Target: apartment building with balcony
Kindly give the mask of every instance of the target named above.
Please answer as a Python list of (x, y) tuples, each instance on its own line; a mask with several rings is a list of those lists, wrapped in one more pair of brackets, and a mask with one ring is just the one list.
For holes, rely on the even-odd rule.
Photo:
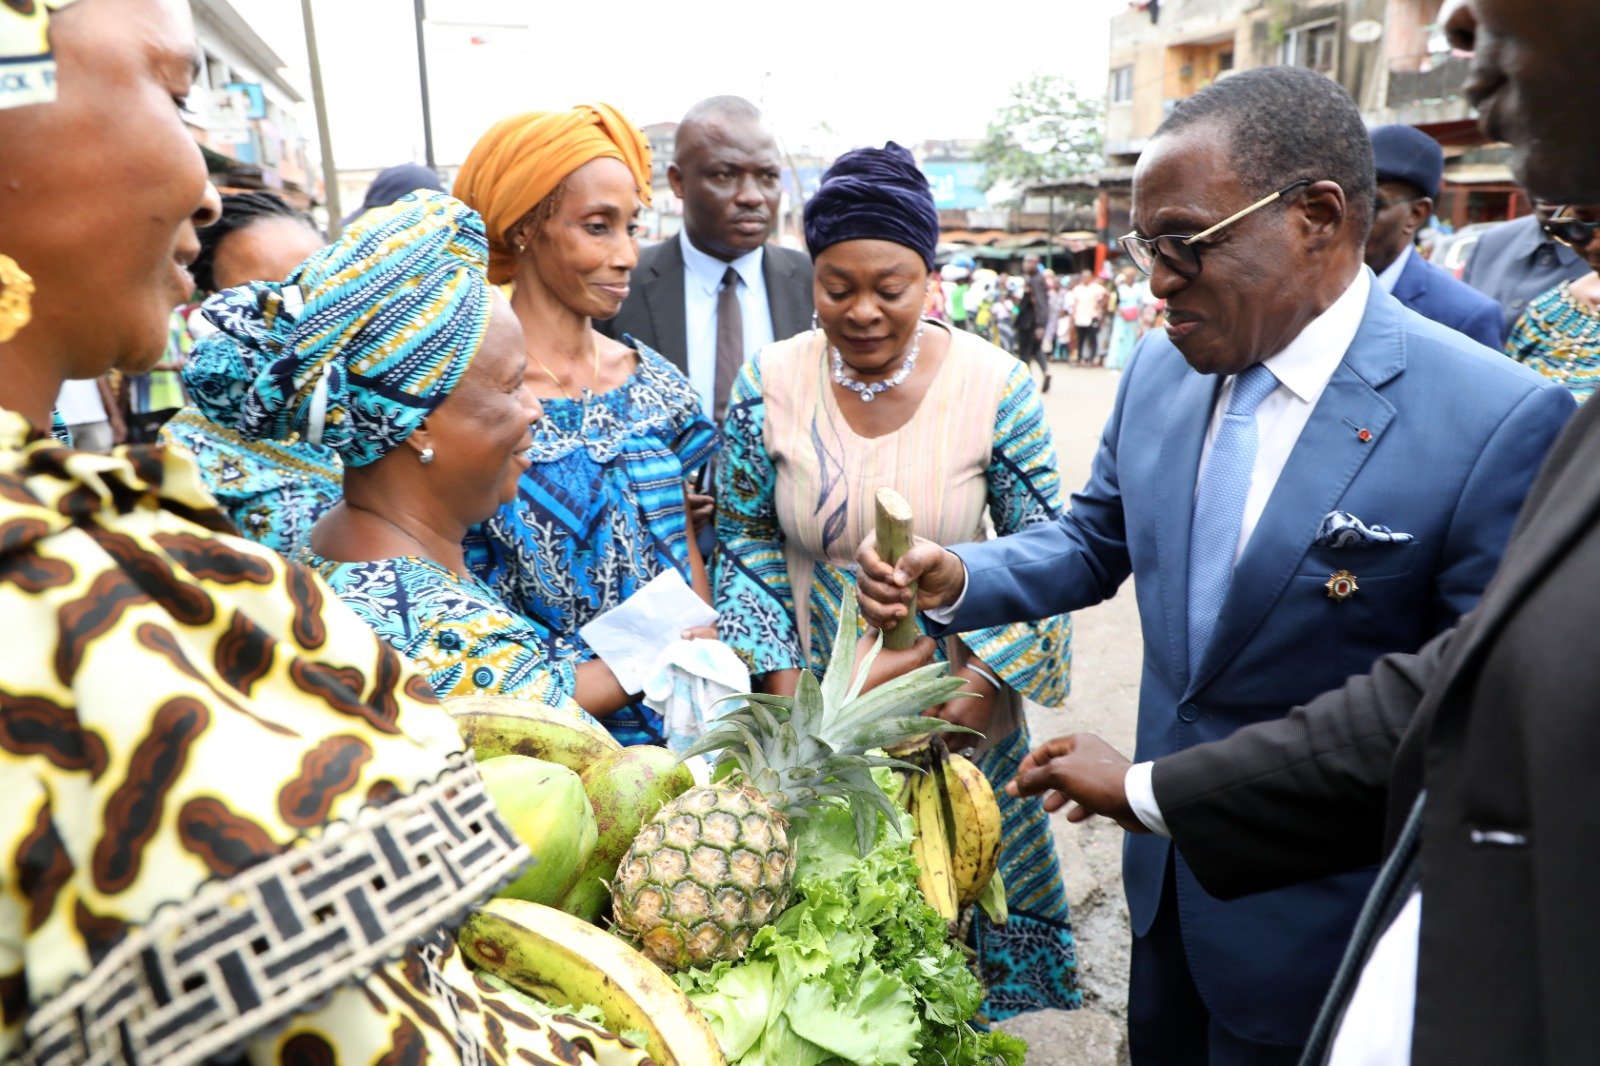
[(1148, 140), (1176, 103), (1233, 71), (1274, 64), (1298, 65), (1321, 72), (1339, 82), (1356, 101), (1369, 125), (1399, 122), (1417, 126), (1442, 142), (1447, 158), (1445, 184), (1437, 212), (1454, 226), (1513, 217), (1528, 208), (1510, 177), (1505, 146), (1485, 145), (1461, 91), (1467, 61), (1451, 55), (1438, 24), (1442, 0), (1163, 0), (1157, 22), (1146, 9), (1132, 9), (1112, 19), (1105, 122), (1105, 166), (1098, 174), (1035, 188), (1040, 193), (1097, 195), (1105, 239), (1126, 231), (1132, 170)]

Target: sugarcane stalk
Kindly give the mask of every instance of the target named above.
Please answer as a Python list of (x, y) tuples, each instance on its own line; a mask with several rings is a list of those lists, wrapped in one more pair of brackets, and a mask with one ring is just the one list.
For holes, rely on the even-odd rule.
[[(885, 487), (877, 490), (875, 499), (876, 513), (876, 542), (878, 555), (892, 566), (910, 549), (912, 542), (912, 514), (908, 502), (894, 489)], [(883, 633), (884, 648), (895, 650), (910, 648), (920, 633), (910, 612), (908, 615)], [(916, 585), (913, 581), (911, 588), (914, 609)]]

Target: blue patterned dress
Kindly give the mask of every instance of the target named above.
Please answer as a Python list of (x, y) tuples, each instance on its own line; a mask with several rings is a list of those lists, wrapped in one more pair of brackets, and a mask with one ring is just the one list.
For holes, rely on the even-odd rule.
[[(682, 374), (652, 349), (628, 338), (638, 355), (638, 367), (621, 386), (605, 393), (543, 400), (544, 417), (533, 426), (533, 463), (520, 480), (516, 499), (468, 537), (468, 563), (508, 607), (528, 618), (557, 658), (587, 661), (594, 654), (577, 635), (580, 627), (621, 602), (670, 566), (690, 581), (684, 480), (708, 461), (719, 445), (715, 428), (703, 415), (698, 396)], [(664, 739), (660, 715), (636, 703), (601, 720), (620, 744), (659, 743)]]
[(309, 543), (310, 531), (316, 520), (343, 497), (343, 468), (338, 455), (328, 448), (303, 442), (250, 441), (188, 406), (163, 425), (158, 438), (162, 444), (183, 449), (193, 457), (206, 488), (244, 536), (290, 559), (297, 559)]
[[(872, 495), (878, 487), (895, 487), (911, 504), (916, 534), (946, 545), (983, 539), (986, 519), (1002, 535), (1054, 518), (1062, 508), (1054, 443), (1028, 367), (973, 334), (954, 330), (948, 354), (911, 419), (894, 433), (863, 439), (847, 424), (831, 386), (820, 334), (805, 334), (774, 345), (745, 365), (732, 391), (718, 471), (716, 599), (719, 636), (744, 658), (754, 675), (800, 666), (821, 675), (827, 664), (844, 596), (855, 596), (855, 550), (873, 524)], [(1070, 619), (1060, 616), (960, 634), (961, 645), (986, 663), (1005, 685), (998, 702), (1017, 724), (974, 759), (996, 789), (1003, 827), (1001, 862), (1011, 920), (1001, 927), (975, 915), (972, 933), (987, 991), (981, 1017), (994, 1022), (1028, 1010), (1081, 1006), (1068, 905), (1048, 820), (1038, 798), (1013, 799), (1002, 792), (1032, 745), (1019, 696), (1056, 707), (1066, 698), (1070, 663)]]
[(485, 694), (532, 699), (588, 717), (574, 701), (575, 671), (571, 661), (553, 660), (536, 626), (507, 609), (487, 586), (471, 575), (461, 575), (431, 560), (413, 556), (349, 563), (332, 561), (308, 552), (302, 561), (322, 575), (337, 595), (373, 630), (424, 673), (440, 699)]

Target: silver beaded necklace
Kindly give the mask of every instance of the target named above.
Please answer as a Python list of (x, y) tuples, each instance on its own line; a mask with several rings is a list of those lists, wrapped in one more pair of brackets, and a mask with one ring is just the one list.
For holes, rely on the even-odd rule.
[(925, 328), (920, 322), (898, 371), (886, 380), (868, 383), (849, 376), (846, 371), (840, 350), (835, 346), (830, 346), (833, 380), (838, 384), (856, 393), (863, 402), (871, 402), (878, 395), (903, 383), (913, 370), (920, 352), (920, 342)]

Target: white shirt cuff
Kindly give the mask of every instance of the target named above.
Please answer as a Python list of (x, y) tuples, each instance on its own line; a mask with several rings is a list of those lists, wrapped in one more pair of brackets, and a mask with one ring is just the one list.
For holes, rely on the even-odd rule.
[(1134, 764), (1127, 770), (1124, 783), (1126, 798), (1134, 814), (1151, 832), (1170, 839), (1171, 834), (1164, 820), (1153, 791), (1153, 762), (1147, 761)]
[(963, 563), (963, 575), (961, 591), (953, 603), (947, 606), (927, 609), (922, 613), (930, 621), (941, 626), (949, 625), (959, 610), (966, 596), (968, 587), (968, 578), (964, 562)]

